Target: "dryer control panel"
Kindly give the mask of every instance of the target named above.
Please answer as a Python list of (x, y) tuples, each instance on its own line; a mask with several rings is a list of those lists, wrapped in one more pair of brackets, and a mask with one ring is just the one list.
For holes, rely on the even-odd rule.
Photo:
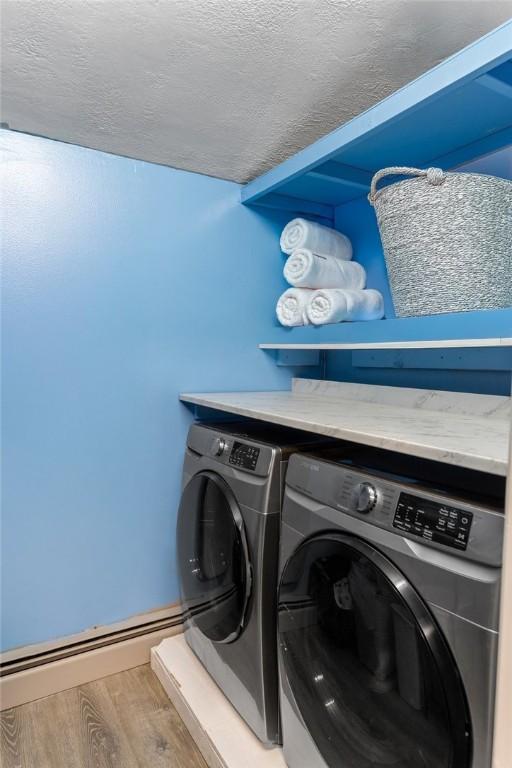
[(394, 527), (433, 542), (461, 550), (466, 550), (473, 517), (472, 513), (449, 505), (430, 500), (406, 493), (400, 493), (393, 521)]
[(253, 471), (255, 470), (260, 452), (260, 448), (252, 445), (236, 441), (234, 441), (229, 458), (229, 464), (241, 467)]

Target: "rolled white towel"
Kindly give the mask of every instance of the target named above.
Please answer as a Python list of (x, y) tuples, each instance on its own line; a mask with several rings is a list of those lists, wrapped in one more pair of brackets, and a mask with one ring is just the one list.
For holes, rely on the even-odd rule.
[(319, 255), (327, 256), (331, 255), (347, 261), (352, 258), (352, 246), (350, 240), (343, 234), (331, 228), (300, 218), (296, 218), (288, 223), (281, 234), (280, 243), (281, 250), (288, 255), (298, 248), (306, 248)]
[(314, 292), (314, 291), (303, 288), (290, 288), (283, 293), (278, 300), (276, 308), (276, 312), (279, 322), (285, 326), (300, 326), (309, 324), (309, 322), (306, 310), (308, 303)]
[(312, 324), (319, 325), (349, 321), (366, 321), (380, 319), (384, 316), (384, 305), (383, 298), (380, 292), (372, 289), (362, 290), (325, 289), (315, 291), (311, 297), (307, 307), (307, 315)]
[(312, 288), (342, 288), (359, 290), (364, 288), (366, 283), (366, 271), (359, 263), (352, 261), (345, 261), (333, 256), (324, 256), (314, 253), (308, 249), (301, 248), (293, 251), (286, 261), (283, 273), (285, 278), (292, 286)]

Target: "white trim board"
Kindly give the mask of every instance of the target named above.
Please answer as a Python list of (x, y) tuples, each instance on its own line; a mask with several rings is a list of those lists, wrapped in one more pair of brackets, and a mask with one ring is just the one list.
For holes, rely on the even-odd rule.
[(504, 337), (502, 338), (462, 339), (411, 341), (402, 341), (351, 343), (296, 343), (292, 344), (284, 343), (263, 343), (258, 345), (260, 349), (304, 350), (333, 350), (396, 349), (413, 349), (458, 348), (507, 347), (512, 347), (512, 337)]
[(0, 710), (8, 709), (126, 670), (149, 662), (151, 648), (170, 636), (181, 633), (182, 625), (145, 634), (138, 637), (111, 644), (95, 650), (82, 653), (9, 675), (0, 679)]
[(265, 748), (230, 703), (188, 646), (183, 634), (165, 640), (151, 652), (151, 666), (188, 729), (210, 768), (283, 768), (287, 768), (280, 747), (270, 749)]

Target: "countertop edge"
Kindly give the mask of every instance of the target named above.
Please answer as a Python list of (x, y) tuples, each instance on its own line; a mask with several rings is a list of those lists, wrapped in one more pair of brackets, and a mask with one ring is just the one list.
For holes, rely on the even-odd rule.
[[(401, 453), (413, 453), (418, 457), (506, 477), (508, 469), (508, 456), (500, 459), (439, 448), (419, 444), (400, 438), (379, 437), (368, 433), (319, 423), (314, 425), (297, 417), (286, 415), (277, 415), (259, 408), (238, 405), (214, 398), (222, 396), (226, 397), (228, 393), (182, 393), (179, 398), (182, 402), (282, 425), (374, 447), (385, 448)], [(233, 393), (234, 397), (256, 393)], [(270, 395), (281, 392), (292, 394), (287, 390), (267, 393)], [(479, 417), (475, 421), (483, 421), (486, 417)]]

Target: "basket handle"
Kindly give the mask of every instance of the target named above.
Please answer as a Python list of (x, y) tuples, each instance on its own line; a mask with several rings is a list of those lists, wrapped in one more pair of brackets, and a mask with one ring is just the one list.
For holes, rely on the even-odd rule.
[(368, 196), (369, 202), (373, 205), (376, 199), (377, 193), (377, 185), (380, 180), (389, 175), (404, 175), (411, 176), (426, 177), (429, 183), (435, 185), (439, 185), (443, 183), (446, 177), (445, 173), (442, 169), (433, 167), (426, 169), (421, 169), (406, 167), (388, 167), (377, 172), (372, 178), (370, 192)]

